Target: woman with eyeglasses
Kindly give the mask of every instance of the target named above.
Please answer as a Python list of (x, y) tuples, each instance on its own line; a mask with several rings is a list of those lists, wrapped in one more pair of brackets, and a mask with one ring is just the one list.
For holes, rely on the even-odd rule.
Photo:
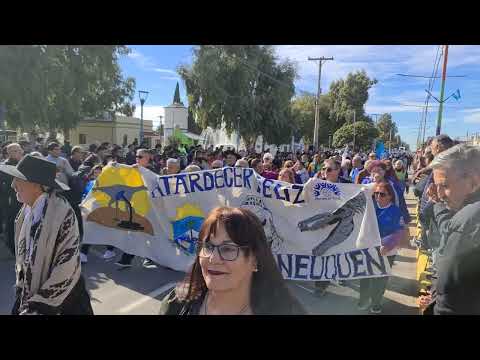
[[(409, 235), (406, 227), (399, 207), (394, 204), (394, 198), (395, 196), (393, 187), (386, 181), (381, 181), (377, 182), (374, 189), (374, 203), (381, 240), (380, 252), (382, 256), (386, 256), (391, 266), (393, 266), (395, 257), (397, 253), (397, 248), (399, 244), (407, 239)], [(388, 282), (388, 276), (384, 277), (363, 279), (360, 280), (360, 300), (358, 306), (359, 310), (365, 311), (369, 309), (371, 314), (378, 314), (382, 312), (381, 302)]]
[(251, 211), (240, 208), (220, 207), (211, 211), (201, 227), (196, 257), (193, 265), (186, 277), (162, 302), (160, 314), (171, 315), (294, 315), (305, 314), (303, 308), (289, 291), (270, 250), (261, 222)]
[[(316, 174), (317, 178), (333, 183), (352, 183), (349, 179), (344, 178), (340, 176), (341, 166), (339, 162), (332, 158), (331, 158), (324, 161), (321, 171)], [(314, 295), (317, 297), (322, 297), (326, 294), (326, 290), (331, 281), (315, 281), (315, 290)]]
[(363, 184), (378, 183), (382, 181), (387, 181), (392, 187), (394, 191), (394, 204), (399, 207), (402, 213), (404, 219), (407, 224), (411, 221), (411, 217), (408, 211), (405, 200), (403, 195), (404, 189), (400, 186), (398, 182), (386, 176), (387, 172), (387, 168), (385, 163), (379, 160), (373, 160), (368, 166), (368, 171), (370, 175), (364, 178), (361, 183)]

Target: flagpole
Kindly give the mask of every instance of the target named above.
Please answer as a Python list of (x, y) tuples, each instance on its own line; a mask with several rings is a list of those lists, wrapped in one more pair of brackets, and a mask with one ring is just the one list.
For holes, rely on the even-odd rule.
[(443, 107), (444, 97), (445, 85), (446, 73), (448, 57), (448, 45), (445, 45), (444, 58), (442, 74), (441, 92), (440, 97), (438, 115), (436, 133), (437, 136), (440, 135), (441, 130), (441, 126)]

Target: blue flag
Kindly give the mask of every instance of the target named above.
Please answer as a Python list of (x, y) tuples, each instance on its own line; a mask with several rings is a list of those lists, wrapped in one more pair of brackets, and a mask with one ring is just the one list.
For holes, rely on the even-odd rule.
[(452, 95), (455, 99), (456, 100), (458, 101), (461, 97), (459, 89), (457, 89), (456, 93), (452, 94)]
[(378, 140), (377, 140), (376, 144), (376, 148), (375, 151), (377, 159), (381, 159), (384, 152), (385, 152), (384, 143), (382, 141)]

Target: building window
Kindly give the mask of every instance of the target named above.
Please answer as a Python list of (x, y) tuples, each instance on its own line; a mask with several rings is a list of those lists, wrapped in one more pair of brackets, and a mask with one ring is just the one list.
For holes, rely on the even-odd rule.
[(123, 139), (123, 146), (127, 146), (128, 142), (128, 135), (126, 134), (124, 134)]
[(79, 144), (83, 144), (82, 145), (87, 143), (86, 136), (86, 134), (79, 134)]

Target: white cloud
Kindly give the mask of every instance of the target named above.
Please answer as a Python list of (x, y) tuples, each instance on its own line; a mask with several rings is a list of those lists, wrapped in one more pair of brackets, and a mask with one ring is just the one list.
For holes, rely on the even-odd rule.
[[(143, 110), (143, 118), (146, 120), (152, 120), (154, 125), (154, 128), (157, 127), (160, 122), (160, 120), (159, 116), (163, 116), (165, 115), (164, 108), (163, 106), (157, 105), (144, 105)], [(139, 104), (137, 104), (136, 107), (134, 115), (135, 117), (140, 118), (141, 114), (141, 108)]]
[(480, 111), (478, 112), (473, 113), (470, 115), (468, 115), (464, 117), (464, 122), (467, 123), (476, 124), (480, 124)]
[(366, 113), (388, 113), (401, 112), (418, 113), (422, 111), (422, 109), (421, 108), (405, 106), (397, 105), (390, 105), (384, 104), (386, 105), (378, 104), (372, 105), (366, 104), (365, 109)]
[[(365, 45), (282, 45), (275, 48), (280, 59), (288, 59), (297, 62), (300, 77), (296, 84), (301, 90), (310, 90), (315, 89), (318, 75), (318, 62), (309, 61), (308, 57), (332, 56), (335, 60), (326, 62), (322, 68), (322, 91), (326, 91), (332, 81), (345, 77), (349, 72), (364, 69), (369, 76), (379, 80), (379, 86), (397, 87), (412, 86), (421, 86), (425, 88), (428, 82), (427, 78), (401, 77), (396, 74), (404, 74), (424, 76), (431, 76), (438, 45), (387, 45), (383, 46)], [(465, 65), (479, 64), (480, 60), (480, 46), (472, 46), (449, 46), (448, 70), (451, 75), (467, 75), (449, 70)], [(442, 62), (440, 61), (438, 75), (441, 73)], [(424, 92), (420, 98), (425, 99)], [(436, 79), (437, 85), (440, 79)]]
[(180, 77), (176, 76), (178, 77), (172, 76), (166, 76), (164, 77), (160, 77), (160, 79), (167, 80), (172, 80), (179, 81), (181, 80)]
[(276, 46), (277, 53), (280, 58), (288, 58), (297, 62), (299, 69), (299, 73), (302, 79), (310, 78), (315, 79), (318, 75), (318, 62), (308, 61), (308, 57), (330, 56), (334, 57), (334, 61), (327, 61), (322, 69), (322, 83), (330, 84), (334, 80), (345, 77), (349, 72), (361, 69), (365, 69), (368, 75), (376, 78), (380, 81), (396, 77), (396, 73), (400, 73), (406, 70), (406, 68), (418, 69), (426, 63), (428, 64), (427, 69), (431, 71), (436, 50), (436, 46), (401, 46), (389, 45), (385, 46), (363, 45), (342, 45), (338, 46), (324, 45), (319, 46), (313, 45), (298, 46), (292, 45)]
[(167, 73), (177, 75), (177, 72), (173, 70), (168, 69), (156, 68), (152, 70), (156, 71), (154, 72)]
[(470, 109), (467, 109), (461, 110), (461, 112), (466, 113), (475, 113), (480, 112), (480, 108), (474, 108)]
[(155, 64), (154, 60), (150, 57), (145, 55), (139, 51), (135, 49), (131, 49), (133, 50), (128, 54), (128, 57), (134, 61), (139, 67), (146, 70), (150, 70), (151, 68), (155, 66)]

